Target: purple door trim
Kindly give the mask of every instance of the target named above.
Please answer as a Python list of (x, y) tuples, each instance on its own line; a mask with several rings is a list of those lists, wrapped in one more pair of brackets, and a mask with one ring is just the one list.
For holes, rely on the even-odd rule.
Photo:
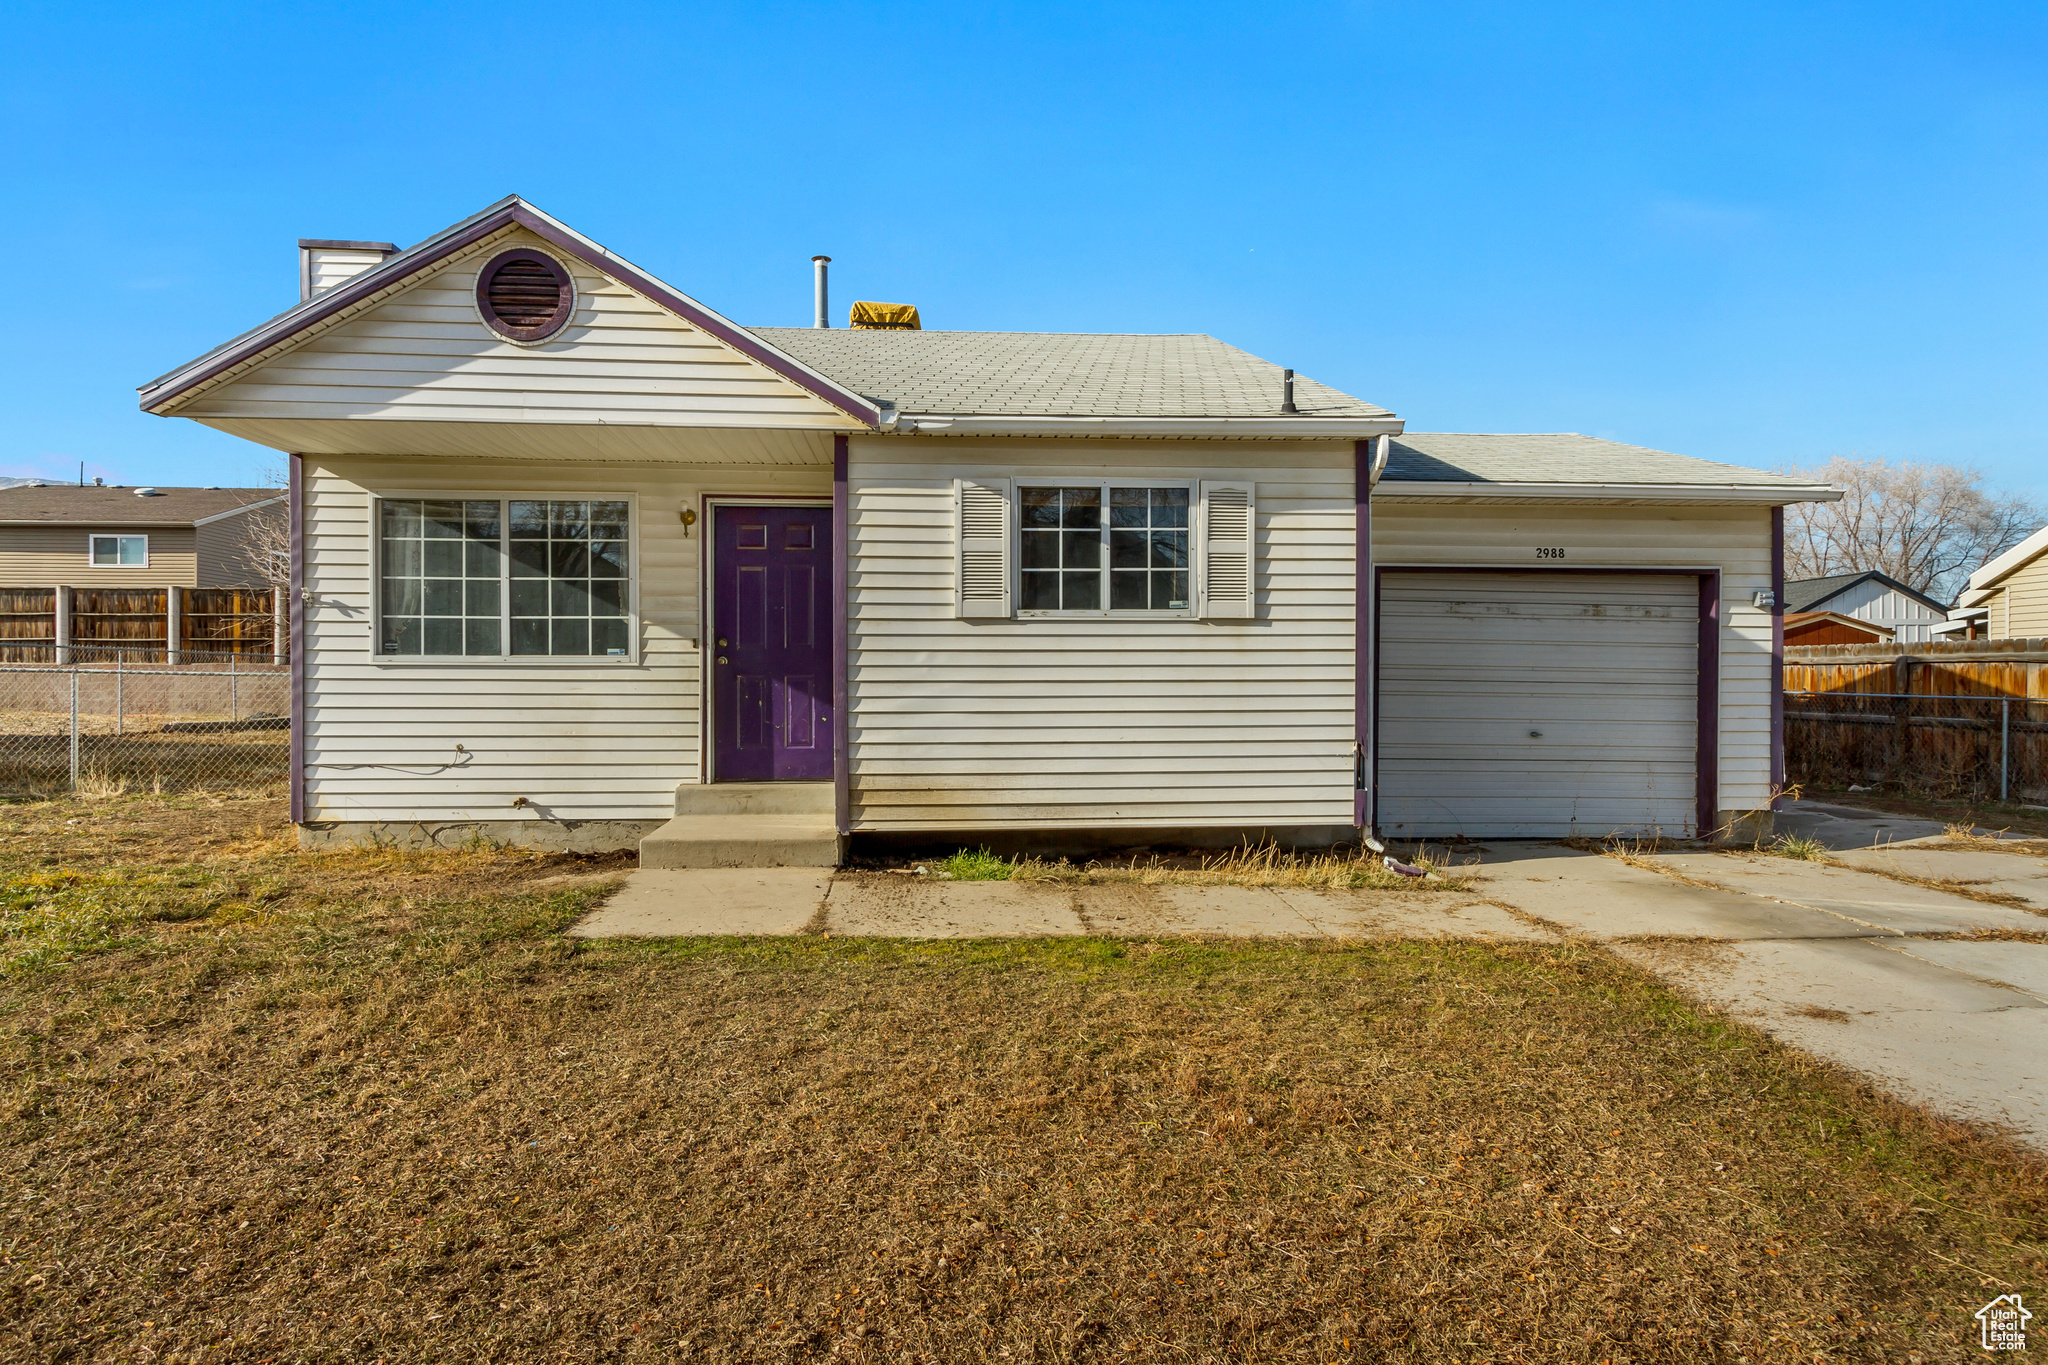
[(832, 515), (833, 556), (832, 567), (832, 702), (835, 726), (832, 738), (835, 824), (838, 834), (850, 833), (850, 775), (849, 762), (851, 717), (847, 706), (849, 654), (848, 617), (849, 565), (850, 561), (848, 468), (849, 464), (849, 437), (843, 433), (834, 436)]
[[(1537, 568), (1491, 564), (1405, 565), (1375, 567), (1373, 613), (1376, 623), (1379, 612), (1378, 584), (1386, 573), (1565, 573), (1619, 575), (1662, 575), (1695, 577), (1699, 586), (1699, 615), (1696, 702), (1696, 818), (1698, 835), (1706, 838), (1715, 828), (1718, 792), (1719, 667), (1720, 642), (1719, 635), (1721, 576), (1720, 569), (1609, 566)], [(1376, 658), (1372, 724), (1374, 733), (1373, 760), (1370, 778), (1372, 790), (1377, 791), (1377, 713)]]
[[(700, 539), (700, 582), (703, 586), (700, 651), (703, 678), (701, 700), (702, 768), (700, 782), (762, 781), (824, 781), (832, 775), (824, 767), (831, 763), (837, 735), (829, 734), (817, 775), (786, 773), (774, 776), (735, 772), (736, 760), (731, 754), (722, 765), (719, 751), (738, 735), (737, 694), (721, 686), (726, 676), (716, 661), (724, 590), (729, 586), (720, 578), (720, 518), (739, 510), (757, 509), (771, 517), (797, 509), (812, 509), (826, 513), (825, 524), (816, 529), (830, 535), (830, 504), (824, 499), (812, 494), (705, 494), (700, 497), (704, 530)], [(767, 700), (776, 754), (785, 735), (778, 718), (788, 720), (782, 709), (789, 696), (771, 687)], [(813, 698), (831, 709), (813, 722), (830, 728), (838, 726), (838, 708), (829, 677), (817, 680), (827, 684), (823, 698)], [(820, 642), (817, 673), (829, 672), (829, 642)], [(829, 603), (819, 603), (818, 622), (828, 629)], [(788, 752), (801, 757), (809, 748), (801, 746)], [(777, 756), (770, 767), (788, 766)], [(824, 566), (829, 585), (830, 566)]]
[(1772, 546), (1772, 582), (1773, 604), (1771, 611), (1772, 648), (1771, 753), (1771, 810), (1779, 809), (1785, 782), (1784, 713), (1784, 507), (1771, 508)]
[(288, 533), (289, 559), (287, 589), (289, 668), (289, 818), (294, 824), (303, 823), (306, 817), (305, 782), (306, 685), (305, 638), (305, 539), (303, 457), (295, 452), (288, 457)]
[(1696, 697), (1698, 724), (1696, 745), (1697, 837), (1708, 838), (1717, 827), (1718, 803), (1718, 743), (1721, 574), (1716, 571), (1698, 574), (1699, 610)]
[(1371, 567), (1371, 488), (1372, 440), (1359, 440), (1354, 443), (1355, 479), (1356, 573), (1354, 606), (1355, 622), (1355, 734), (1354, 823), (1368, 834), (1374, 833), (1376, 784), (1375, 726), (1376, 706), (1376, 669), (1373, 663), (1373, 630), (1377, 616)]

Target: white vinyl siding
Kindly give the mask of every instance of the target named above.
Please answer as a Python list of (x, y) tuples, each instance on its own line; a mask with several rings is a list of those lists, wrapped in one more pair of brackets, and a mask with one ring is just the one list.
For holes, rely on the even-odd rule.
[[(315, 821), (662, 820), (673, 814), (676, 786), (701, 780), (699, 579), (705, 521), (685, 531), (678, 512), (708, 496), (830, 495), (830, 469), (760, 471), (688, 467), (444, 463), (346, 458), (305, 461), (307, 551), (307, 704), (308, 818)], [(640, 652), (639, 660), (375, 663), (371, 647), (373, 494), (455, 495), (483, 487), (566, 498), (607, 495), (635, 500)]]
[[(1001, 441), (855, 438), (850, 447), (850, 784), (855, 830), (1063, 827), (1283, 827), (1353, 823), (1355, 479), (1350, 445), (1192, 442)], [(1143, 486), (1221, 480), (1256, 486), (1254, 621), (1200, 621), (1181, 615), (962, 620), (956, 613), (956, 482), (1011, 478)]]
[[(1742, 811), (1766, 808), (1771, 796), (1772, 625), (1770, 613), (1753, 607), (1754, 593), (1772, 587), (1770, 511), (1762, 507), (1492, 505), (1473, 503), (1424, 503), (1406, 497), (1375, 502), (1371, 536), (1375, 563), (1508, 568), (1673, 567), (1721, 569), (1719, 676), (1718, 810)], [(1538, 558), (1538, 549), (1562, 549), (1563, 559)]]
[(1548, 837), (1695, 833), (1699, 584), (1695, 575), (1576, 574), (1560, 570), (1515, 573), (1389, 572), (1380, 579), (1378, 736), (1379, 828), (1388, 837)]
[(569, 261), (578, 293), (575, 315), (561, 333), (543, 344), (522, 347), (503, 340), (484, 327), (475, 305), (476, 271), (495, 254), (512, 246), (547, 247), (531, 234), (508, 230), (433, 269), (367, 310), (325, 330), (176, 409), (177, 415), (199, 418), (353, 419), (847, 428), (855, 424), (839, 410), (623, 285)]
[(303, 248), (306, 255), (306, 283), (310, 297), (324, 293), (361, 273), (382, 263), (386, 257), (382, 252), (336, 248)]
[(1895, 641), (1900, 643), (1923, 642), (1932, 639), (1931, 628), (1947, 619), (1946, 612), (1930, 608), (1907, 595), (1876, 581), (1866, 580), (1811, 606), (1807, 610), (1831, 611), (1895, 631)]

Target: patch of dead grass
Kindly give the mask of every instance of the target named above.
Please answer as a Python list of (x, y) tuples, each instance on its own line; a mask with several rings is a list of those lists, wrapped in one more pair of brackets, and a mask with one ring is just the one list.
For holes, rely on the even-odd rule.
[(276, 913), (259, 923), (150, 928), (135, 942), (0, 983), (0, 1292), (12, 1356), (101, 1360), (1310, 1361), (1964, 1358), (1985, 1284), (2041, 1282), (2048, 1171), (1989, 1133), (1932, 1119), (1688, 1004), (1647, 975), (1584, 947), (782, 939), (571, 942), (559, 934), (601, 894), (603, 864), (504, 852), (293, 854), (270, 812), (222, 807), (186, 814), (178, 838), (116, 817), (83, 842), (63, 811), (0, 810), (0, 876), (122, 872), (143, 849), (221, 880), (277, 878)]

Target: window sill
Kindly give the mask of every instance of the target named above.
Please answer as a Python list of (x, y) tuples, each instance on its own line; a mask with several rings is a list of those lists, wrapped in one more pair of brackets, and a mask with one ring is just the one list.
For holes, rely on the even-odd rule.
[(1198, 613), (1192, 609), (1182, 611), (1122, 610), (1018, 610), (1014, 619), (1097, 620), (1125, 622), (1144, 621), (1174, 621), (1198, 619)]
[(563, 667), (619, 666), (639, 664), (641, 660), (634, 656), (564, 656), (542, 655), (508, 656), (403, 656), (371, 655), (368, 661), (374, 665), (396, 667), (443, 667), (464, 665), (493, 666), (497, 665)]

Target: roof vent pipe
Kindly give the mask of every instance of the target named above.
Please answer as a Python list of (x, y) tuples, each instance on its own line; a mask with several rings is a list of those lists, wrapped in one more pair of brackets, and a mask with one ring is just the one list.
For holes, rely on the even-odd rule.
[(1282, 414), (1298, 415), (1298, 409), (1295, 402), (1294, 391), (1294, 372), (1291, 368), (1283, 370), (1283, 397), (1281, 408)]
[(823, 255), (817, 255), (812, 258), (815, 272), (814, 283), (814, 328), (828, 328), (828, 268), (831, 257)]

